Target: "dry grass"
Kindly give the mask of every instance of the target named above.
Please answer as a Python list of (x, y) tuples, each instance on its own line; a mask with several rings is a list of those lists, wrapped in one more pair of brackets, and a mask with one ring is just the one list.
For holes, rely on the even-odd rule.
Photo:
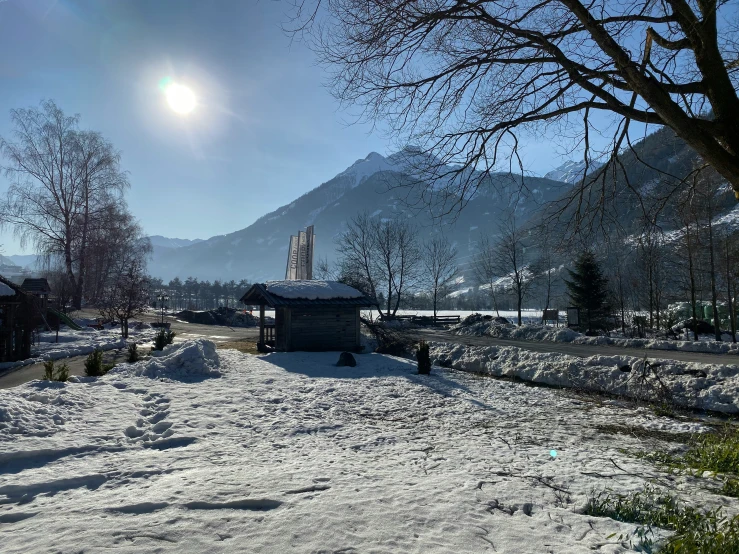
[(217, 349), (234, 349), (238, 351), (243, 353), (255, 355), (259, 354), (256, 341), (249, 339), (244, 339), (240, 340), (220, 343), (217, 343)]

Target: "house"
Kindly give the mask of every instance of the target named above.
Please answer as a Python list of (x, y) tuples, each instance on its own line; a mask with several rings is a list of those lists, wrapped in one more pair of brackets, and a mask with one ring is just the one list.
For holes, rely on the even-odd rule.
[(26, 292), (20, 287), (4, 277), (0, 276), (0, 362), (13, 361), (29, 358), (31, 354), (32, 334), (35, 328), (43, 323), (43, 315), (37, 298)]
[[(245, 305), (260, 305), (260, 330), (259, 349), (265, 351), (270, 347), (277, 351), (309, 350), (314, 351), (360, 351), (360, 309), (375, 305), (374, 301), (350, 286), (332, 281), (306, 280), (286, 280), (253, 285), (240, 300)], [(274, 325), (265, 324), (265, 307), (275, 309)]]

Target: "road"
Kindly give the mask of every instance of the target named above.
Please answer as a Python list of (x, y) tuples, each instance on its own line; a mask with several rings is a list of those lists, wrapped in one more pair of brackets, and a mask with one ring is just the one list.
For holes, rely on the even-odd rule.
[[(166, 316), (165, 320), (171, 323), (171, 328), (176, 334), (175, 343), (198, 338), (206, 338), (217, 343), (233, 342), (248, 339), (258, 339), (258, 328), (245, 328), (192, 324), (178, 321)], [(11, 388), (41, 377), (44, 371), (42, 363), (20, 367), (0, 374), (0, 389)], [(83, 375), (86, 356), (76, 356), (62, 360), (56, 363), (67, 363), (70, 369), (70, 375)], [(127, 353), (125, 350), (113, 350), (104, 353), (104, 363), (117, 363), (125, 361)], [(158, 318), (145, 314), (138, 319), (149, 322), (158, 321)]]
[(465, 336), (455, 335), (447, 331), (435, 329), (416, 329), (407, 331), (412, 337), (429, 341), (447, 342), (471, 346), (510, 346), (538, 352), (548, 352), (580, 357), (588, 357), (597, 355), (614, 356), (620, 355), (625, 356), (643, 357), (647, 355), (650, 359), (661, 359), (708, 364), (739, 364), (739, 356), (733, 355), (632, 348), (613, 346), (601, 346), (550, 342), (503, 339), (486, 336)]

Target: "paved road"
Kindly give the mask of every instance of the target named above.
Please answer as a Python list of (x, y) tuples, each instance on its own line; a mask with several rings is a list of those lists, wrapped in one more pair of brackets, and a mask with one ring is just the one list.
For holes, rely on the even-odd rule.
[(415, 329), (407, 332), (416, 338), (431, 341), (447, 342), (472, 346), (511, 346), (539, 352), (551, 352), (580, 357), (587, 357), (597, 355), (615, 356), (619, 355), (641, 357), (647, 356), (652, 359), (662, 359), (709, 364), (739, 364), (739, 356), (735, 355), (700, 353), (650, 349), (629, 348), (616, 346), (601, 346), (551, 342), (504, 339), (490, 337), (466, 336), (455, 335), (446, 331), (431, 329)]
[[(177, 321), (170, 317), (165, 317), (165, 321), (171, 322), (171, 328), (176, 334), (175, 343), (196, 338), (206, 338), (215, 342), (220, 343), (251, 339), (258, 340), (259, 328), (234, 328), (222, 326), (193, 324)], [(43, 364), (33, 364), (0, 373), (0, 389), (11, 388), (41, 377), (44, 371)], [(76, 356), (62, 360), (56, 363), (67, 363), (70, 368), (70, 375), (83, 375), (86, 356)], [(105, 353), (104, 358), (105, 363), (116, 363), (124, 361), (128, 352), (124, 350), (113, 350)], [(144, 313), (139, 319), (150, 322), (160, 320)], [(95, 313), (91, 312), (85, 316), (95, 317)]]

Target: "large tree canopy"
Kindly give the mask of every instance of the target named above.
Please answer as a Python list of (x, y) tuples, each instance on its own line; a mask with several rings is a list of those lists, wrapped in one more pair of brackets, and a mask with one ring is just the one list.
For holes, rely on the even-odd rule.
[[(592, 160), (593, 133), (609, 130), (611, 159), (600, 171), (601, 175), (618, 164), (615, 154), (628, 145), (629, 122), (668, 126), (729, 182), (739, 198), (739, 140), (737, 78), (739, 69), (737, 7), (727, 0), (544, 0), (318, 0), (318, 4), (304, 1), (296, 14), (300, 30), (310, 30), (322, 61), (333, 67), (333, 91), (342, 101), (361, 106), (367, 119), (387, 121), (401, 138), (434, 153), (439, 164), (460, 164), (455, 171), (474, 169), (483, 171), (460, 173), (468, 178), (449, 180), (458, 198), (479, 186), (482, 176), (503, 162), (515, 158), (520, 133), (554, 125), (585, 152), (585, 162)], [(616, 119), (606, 130), (601, 113)], [(438, 190), (439, 171), (431, 171)]]

